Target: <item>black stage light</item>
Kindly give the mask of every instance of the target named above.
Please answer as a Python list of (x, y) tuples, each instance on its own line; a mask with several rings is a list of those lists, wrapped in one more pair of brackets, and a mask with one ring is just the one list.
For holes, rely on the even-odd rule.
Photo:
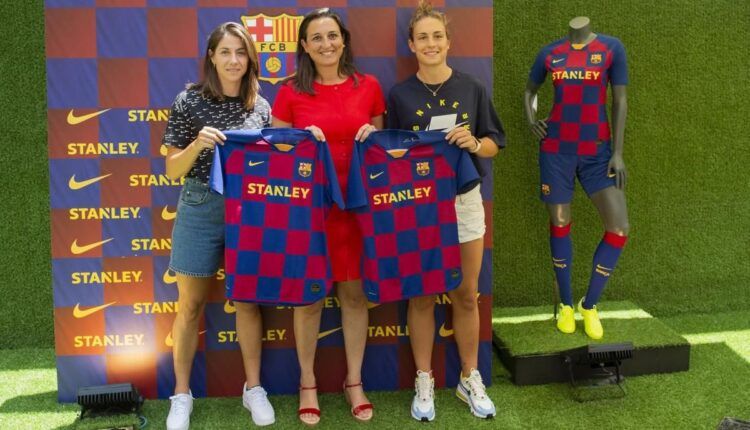
[[(569, 374), (571, 387), (576, 388), (592, 388), (616, 385), (619, 389), (619, 397), (625, 396), (626, 392), (622, 384), (624, 377), (621, 372), (622, 361), (633, 357), (634, 348), (632, 342), (611, 344), (592, 344), (562, 352), (563, 363), (567, 368)], [(595, 400), (593, 399), (583, 399), (579, 397), (577, 401)]]
[(77, 394), (77, 402), (81, 407), (80, 419), (96, 417), (135, 413), (139, 411), (144, 401), (143, 397), (139, 393), (136, 387), (131, 383), (109, 384), (108, 385), (84, 387), (79, 388)]
[(724, 417), (717, 428), (717, 430), (750, 430), (750, 421), (747, 421), (735, 418), (729, 417)]

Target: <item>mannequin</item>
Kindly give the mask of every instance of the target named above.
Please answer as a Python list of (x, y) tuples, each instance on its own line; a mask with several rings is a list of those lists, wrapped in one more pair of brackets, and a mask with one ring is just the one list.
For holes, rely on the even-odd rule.
[[(624, 48), (618, 39), (592, 32), (588, 17), (575, 17), (569, 23), (569, 36), (544, 47), (540, 52), (531, 71), (524, 95), (524, 107), (531, 133), (540, 140), (541, 199), (545, 202), (550, 221), (550, 242), (553, 264), (560, 294), (557, 328), (563, 333), (575, 332), (575, 324), (570, 273), (572, 258), (572, 244), (569, 238), (573, 181), (576, 176), (598, 211), (606, 232), (595, 254), (588, 291), (577, 307), (584, 320), (585, 332), (590, 338), (599, 339), (604, 335), (597, 313), (596, 304), (614, 268), (629, 231), (626, 201), (624, 191), (627, 175), (623, 159), (624, 133), (627, 111), (626, 87), (627, 83), (627, 68)], [(554, 105), (548, 119), (537, 119), (534, 103), (537, 93), (547, 74), (551, 75), (555, 91)], [(611, 131), (607, 122), (606, 101), (607, 84), (612, 85)]]

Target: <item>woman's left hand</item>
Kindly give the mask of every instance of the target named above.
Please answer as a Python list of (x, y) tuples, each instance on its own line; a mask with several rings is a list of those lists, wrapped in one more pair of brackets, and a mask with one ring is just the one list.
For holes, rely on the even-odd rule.
[(458, 126), (449, 131), (444, 138), (449, 141), (449, 143), (457, 145), (460, 148), (466, 150), (470, 152), (474, 151), (478, 147), (477, 139), (473, 136), (469, 130), (462, 126)]
[(363, 124), (359, 129), (355, 137), (355, 141), (362, 142), (367, 139), (367, 138), (372, 132), (377, 130), (377, 129), (374, 125), (370, 124)]

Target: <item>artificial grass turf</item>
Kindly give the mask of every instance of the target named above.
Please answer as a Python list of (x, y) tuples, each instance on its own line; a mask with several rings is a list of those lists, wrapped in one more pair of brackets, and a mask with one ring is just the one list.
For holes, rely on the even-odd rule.
[[(750, 362), (722, 343), (693, 345), (690, 372), (633, 377), (626, 380), (628, 394), (625, 398), (582, 403), (572, 400), (567, 384), (554, 384), (518, 387), (510, 382), (508, 373), (496, 359), (493, 369), (493, 385), (487, 389), (499, 409), (497, 418), (485, 421), (474, 418), (449, 389), (436, 390), (437, 421), (431, 424), (418, 423), (409, 417), (408, 408), (412, 395), (410, 391), (368, 393), (375, 406), (376, 416), (370, 427), (386, 429), (407, 429), (500, 428), (519, 429), (542, 428), (589, 428), (630, 429), (661, 428), (700, 429), (715, 428), (723, 416), (732, 416), (747, 420), (750, 416), (750, 392), (746, 388), (746, 381), (750, 379)], [(48, 429), (69, 428), (75, 421), (78, 408), (74, 405), (58, 405), (56, 401), (53, 349), (40, 350), (0, 350), (0, 428)], [(194, 429), (245, 429), (252, 426), (250, 419), (238, 398), (197, 399), (192, 419)], [(348, 429), (356, 427), (340, 394), (324, 394), (319, 397), (324, 418), (317, 429)], [(286, 429), (305, 428), (296, 419), (296, 396), (271, 396), (278, 420), (273, 428)], [(168, 408), (168, 400), (146, 400), (143, 411), (149, 422), (148, 428), (162, 429)]]
[[(507, 134), (508, 146), (495, 161), (494, 220), (494, 299), (497, 306), (521, 306), (545, 303), (554, 295), (554, 275), (549, 259), (547, 212), (538, 200), (538, 145), (526, 125), (522, 100), (530, 67), (539, 48), (566, 35), (569, 19), (580, 14), (591, 18), (592, 30), (620, 38), (625, 46), (630, 76), (624, 158), (629, 174), (626, 192), (631, 229), (629, 242), (603, 296), (609, 300), (633, 300), (655, 315), (749, 309), (750, 247), (748, 240), (750, 200), (735, 194), (749, 183), (741, 174), (750, 163), (750, 152), (745, 149), (748, 139), (742, 125), (750, 115), (750, 105), (744, 96), (750, 87), (750, 56), (736, 54), (748, 52), (750, 37), (750, 2), (698, 0), (599, 2), (584, 0), (512, 0), (494, 3), (494, 100)], [(604, 230), (599, 215), (578, 186), (572, 208), (574, 252), (572, 276), (576, 298), (585, 290), (591, 270), (591, 258)], [(539, 117), (547, 116), (553, 92), (549, 78), (539, 92)]]
[[(604, 296), (610, 299), (633, 299), (657, 316), (749, 308), (750, 298), (746, 288), (750, 283), (750, 249), (746, 233), (750, 228), (750, 200), (736, 192), (747, 188), (746, 168), (750, 163), (750, 151), (744, 150), (747, 138), (742, 125), (750, 115), (750, 107), (745, 96), (749, 87), (750, 56), (736, 54), (747, 52), (750, 38), (750, 1), (678, 0), (666, 2), (593, 2), (586, 0), (511, 0), (494, 4), (494, 100), (508, 136), (508, 147), (495, 161), (494, 244), (494, 301), (503, 306), (539, 305), (552, 297), (553, 274), (548, 262), (546, 213), (538, 200), (537, 144), (529, 133), (523, 116), (522, 95), (533, 58), (540, 47), (564, 35), (568, 20), (577, 15), (590, 16), (594, 30), (619, 37), (626, 46), (631, 77), (625, 158), (630, 175), (627, 191), (632, 236)], [(11, 17), (1, 29), (9, 51), (1, 65), (0, 109), (7, 144), (0, 166), (9, 188), (0, 202), (1, 224), (0, 283), (0, 348), (54, 346), (50, 262), (48, 166), (46, 158), (46, 113), (43, 0), (0, 2), (2, 16)], [(594, 208), (578, 188), (573, 207), (575, 254), (573, 273), (577, 293), (586, 287), (591, 256), (601, 235), (601, 224)], [(552, 93), (548, 83), (540, 92), (540, 112), (546, 113)]]
[[(513, 356), (532, 355), (563, 351), (588, 344), (605, 343), (614, 343), (632, 341), (635, 348), (681, 345), (687, 344), (686, 340), (676, 332), (662, 322), (646, 313), (631, 302), (602, 302), (598, 307), (605, 334), (602, 340), (593, 340), (587, 337), (583, 329), (583, 322), (578, 318), (576, 333), (565, 335), (559, 333), (552, 318), (551, 306), (512, 308), (493, 308), (493, 334), (500, 338), (505, 346)], [(533, 320), (524, 322), (524, 318)]]

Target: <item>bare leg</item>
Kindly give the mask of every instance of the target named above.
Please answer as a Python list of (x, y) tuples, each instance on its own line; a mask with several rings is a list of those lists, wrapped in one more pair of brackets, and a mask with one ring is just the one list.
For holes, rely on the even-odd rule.
[[(300, 375), (300, 387), (316, 387), (316, 382), (314, 371), (314, 363), (323, 306), (323, 299), (313, 304), (294, 308), (294, 330), (296, 347), (301, 374)], [(300, 390), (300, 409), (305, 408), (319, 408), (317, 397), (317, 390)], [(317, 422), (318, 417), (312, 414), (303, 414), (300, 418), (304, 421), (310, 423)]]
[[(360, 280), (341, 282), (337, 283), (337, 293), (341, 306), (342, 324), (347, 364), (347, 370), (346, 385), (358, 384), (362, 381), (361, 370), (367, 337), (369, 317), (367, 303)], [(369, 402), (363, 391), (363, 387), (359, 385), (346, 389), (354, 407)], [(361, 419), (368, 419), (372, 413), (370, 409), (362, 411), (359, 415)]]
[(415, 363), (416, 369), (424, 372), (428, 372), (432, 370), (431, 360), (434, 343), (435, 323), (434, 313), (435, 301), (435, 295), (410, 298), (408, 304), (407, 321), (410, 343)]
[(461, 362), (462, 376), (469, 376), (471, 369), (478, 367), (479, 331), (480, 327), (477, 297), (478, 287), (478, 281), (483, 255), (483, 237), (472, 241), (460, 244), (461, 262), (463, 277), (462, 281), (458, 288), (448, 293), (452, 303), (454, 333)]
[(193, 362), (198, 343), (198, 331), (200, 321), (212, 282), (212, 277), (193, 277), (177, 273), (178, 296), (178, 311), (172, 327), (173, 347), (173, 358), (175, 377), (175, 394), (188, 393), (189, 389), (190, 376)]
[(262, 317), (258, 305), (252, 303), (234, 302), (236, 310), (236, 327), (237, 335), (243, 359), (243, 363), (246, 379), (247, 389), (260, 384), (260, 373), (262, 342)]

